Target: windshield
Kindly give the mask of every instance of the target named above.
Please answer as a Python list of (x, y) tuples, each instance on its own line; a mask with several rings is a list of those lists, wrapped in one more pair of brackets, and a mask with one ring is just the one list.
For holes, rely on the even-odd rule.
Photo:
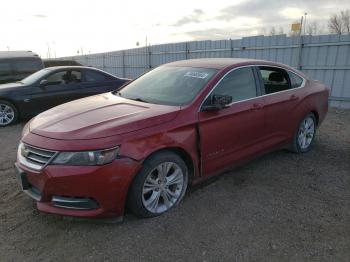
[(155, 69), (137, 79), (126, 86), (117, 93), (119, 96), (130, 99), (157, 104), (174, 105), (185, 105), (191, 102), (200, 91), (217, 72), (218, 70), (214, 69), (170, 66), (163, 66)]
[(36, 72), (23, 79), (20, 81), (18, 82), (25, 84), (32, 84), (36, 82), (42, 78), (44, 76), (50, 72), (51, 71), (47, 69), (43, 69), (41, 70)]

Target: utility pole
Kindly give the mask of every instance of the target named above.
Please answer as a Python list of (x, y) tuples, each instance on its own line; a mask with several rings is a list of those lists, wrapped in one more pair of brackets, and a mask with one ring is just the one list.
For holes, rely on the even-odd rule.
[(305, 12), (304, 15), (305, 19), (304, 17), (304, 36), (306, 33), (306, 20), (307, 12)]
[(48, 41), (46, 42), (47, 44), (47, 58), (51, 58), (51, 56), (50, 45)]

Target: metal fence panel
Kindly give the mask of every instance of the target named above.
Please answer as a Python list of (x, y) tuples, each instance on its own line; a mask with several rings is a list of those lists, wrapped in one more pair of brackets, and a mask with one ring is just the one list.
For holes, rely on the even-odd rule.
[(162, 64), (179, 60), (198, 58), (219, 57), (231, 57), (260, 59), (280, 62), (302, 70), (306, 75), (323, 82), (331, 87), (331, 93), (330, 102), (331, 106), (345, 108), (350, 108), (350, 35), (337, 35), (303, 36), (301, 41), (299, 37), (288, 37), (285, 35), (277, 35), (275, 36), (265, 36), (243, 37), (242, 39), (228, 40), (220, 40), (212, 41), (208, 40), (156, 45), (147, 47), (136, 48), (118, 51), (69, 57), (59, 58), (68, 60), (72, 59), (84, 65), (96, 67), (120, 77), (134, 78)]

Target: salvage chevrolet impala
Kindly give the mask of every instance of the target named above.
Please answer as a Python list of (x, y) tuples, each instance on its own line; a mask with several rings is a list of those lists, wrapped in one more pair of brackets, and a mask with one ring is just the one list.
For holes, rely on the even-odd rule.
[(120, 90), (81, 99), (58, 106), (35, 117), (24, 128), (15, 165), (18, 179), (23, 190), (35, 200), (40, 211), (68, 216), (91, 217), (108, 217), (123, 216), (126, 207), (139, 217), (153, 217), (168, 211), (176, 206), (184, 196), (188, 185), (192, 185), (272, 150), (287, 148), (297, 153), (304, 153), (310, 150), (318, 127), (324, 119), (328, 109), (329, 88), (286, 65), (265, 61), (226, 58), (228, 59), (200, 59), (179, 61), (160, 66), (130, 83)]

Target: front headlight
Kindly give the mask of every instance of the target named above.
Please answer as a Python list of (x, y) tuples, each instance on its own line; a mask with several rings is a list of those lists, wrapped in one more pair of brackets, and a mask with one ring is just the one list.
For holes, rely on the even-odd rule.
[(23, 138), (25, 136), (30, 133), (30, 122), (32, 121), (28, 121), (24, 127), (22, 131), (21, 137)]
[(60, 152), (55, 158), (51, 164), (58, 165), (91, 166), (98, 165), (102, 165), (113, 162), (117, 158), (119, 150), (119, 147), (109, 149), (96, 151), (69, 152)]

